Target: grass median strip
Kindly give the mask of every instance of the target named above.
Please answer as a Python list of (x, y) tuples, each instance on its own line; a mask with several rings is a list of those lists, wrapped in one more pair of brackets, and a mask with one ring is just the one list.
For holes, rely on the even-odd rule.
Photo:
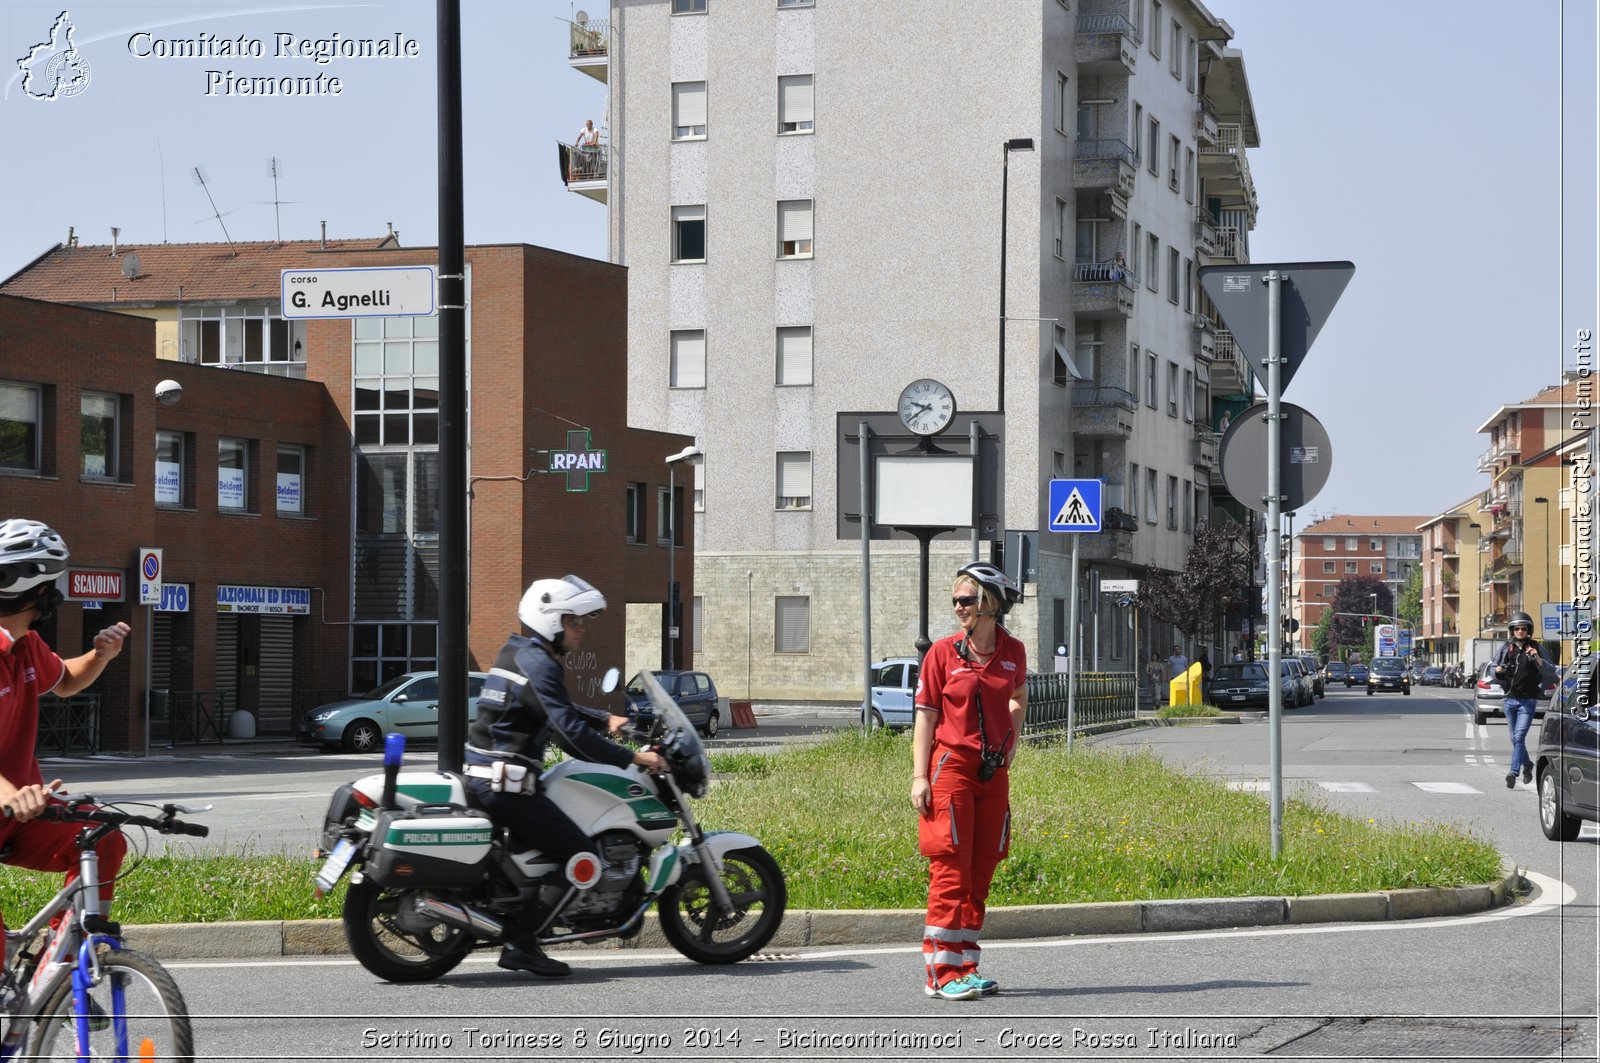
[[(1452, 826), (1426, 822), (1386, 823), (1340, 815), (1317, 803), (1294, 799), (1284, 802), (1284, 858), (1271, 859), (1268, 804), (1262, 795), (1231, 790), (1215, 780), (1176, 773), (1150, 754), (1036, 744), (1020, 751), (1012, 770), (1012, 851), (997, 874), (989, 903), (999, 905), (1338, 893), (1485, 883), (1498, 877), (1501, 857), (1490, 844)], [(909, 803), (910, 736), (844, 731), (819, 744), (774, 754), (718, 753), (711, 758), (719, 783), (694, 811), (706, 828), (738, 830), (759, 838), (783, 867), (794, 909), (921, 908), (926, 901), (926, 863), (916, 849), (915, 819)], [(170, 855), (150, 859), (118, 888), (115, 917), (129, 924), (338, 917), (343, 888), (320, 901), (312, 897), (313, 839), (308, 837), (306, 859), (251, 855)], [(56, 877), (0, 867), (0, 899), (12, 917), (41, 906), (60, 884)]]

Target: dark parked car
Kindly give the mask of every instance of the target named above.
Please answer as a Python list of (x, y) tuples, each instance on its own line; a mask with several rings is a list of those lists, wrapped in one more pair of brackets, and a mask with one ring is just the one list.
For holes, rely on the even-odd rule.
[(1368, 673), (1366, 688), (1369, 697), (1381, 690), (1398, 690), (1409, 696), (1411, 689), (1411, 679), (1401, 659), (1397, 657), (1376, 657), (1371, 663)]
[(1325, 697), (1325, 677), (1322, 669), (1318, 666), (1315, 656), (1309, 653), (1295, 655), (1301, 660), (1312, 685), (1314, 695), (1318, 697)]
[[(398, 733), (405, 735), (408, 741), (436, 741), (438, 733), (439, 680), (437, 671), (405, 673), (363, 695), (314, 708), (301, 719), (298, 731), (299, 741), (330, 749), (338, 747), (350, 752), (368, 753), (381, 751), (387, 734)], [(468, 720), (476, 716), (478, 696), (488, 675), (469, 672)]]
[[(1269, 707), (1268, 663), (1264, 661), (1230, 662), (1214, 666), (1211, 683), (1205, 695), (1208, 703), (1218, 708), (1230, 708)], [(1293, 674), (1286, 660), (1281, 677), (1281, 704), (1286, 708), (1309, 702), (1311, 694), (1302, 692), (1302, 680)]]
[(1420, 680), (1420, 685), (1427, 686), (1442, 686), (1444, 681), (1444, 669), (1436, 665), (1430, 665), (1423, 669)]
[(1600, 821), (1600, 711), (1596, 705), (1596, 662), (1593, 655), (1578, 658), (1578, 663), (1569, 668), (1543, 722), (1534, 759), (1540, 824), (1547, 839), (1571, 842), (1578, 837), (1583, 820)]
[[(691, 724), (709, 738), (716, 736), (720, 723), (719, 700), (715, 684), (706, 673), (686, 671), (651, 671), (663, 691), (677, 703)], [(653, 718), (640, 674), (636, 674), (627, 684), (624, 692), (629, 705), (639, 712), (638, 724), (642, 728), (648, 728)]]

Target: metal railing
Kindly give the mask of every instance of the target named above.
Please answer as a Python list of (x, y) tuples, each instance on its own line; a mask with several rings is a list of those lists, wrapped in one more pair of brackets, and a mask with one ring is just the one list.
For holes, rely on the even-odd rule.
[(570, 46), (569, 59), (603, 57), (608, 54), (609, 23), (605, 20), (590, 20), (584, 23), (570, 22)]
[(1098, 262), (1075, 262), (1073, 268), (1073, 280), (1081, 282), (1116, 282), (1137, 287), (1138, 277), (1125, 265), (1114, 260)]
[(1135, 43), (1141, 43), (1141, 35), (1138, 30), (1127, 17), (1119, 14), (1100, 14), (1096, 15), (1080, 15), (1077, 20), (1076, 29), (1078, 34), (1089, 35), (1115, 34), (1130, 38)]
[(40, 699), (38, 728), (35, 750), (36, 757), (99, 753), (101, 698), (100, 693), (84, 693), (65, 698), (49, 695)]
[(603, 141), (593, 148), (574, 147), (558, 140), (561, 164), (565, 182), (569, 185), (573, 183), (602, 182), (608, 180), (608, 143)]
[(1119, 160), (1131, 166), (1137, 166), (1137, 154), (1127, 142), (1119, 139), (1077, 139), (1074, 148), (1074, 159), (1091, 160), (1114, 159)]
[(1239, 260), (1241, 244), (1239, 229), (1235, 226), (1216, 226), (1214, 230), (1215, 234), (1213, 245), (1215, 249), (1213, 253), (1214, 257)]
[[(1073, 706), (1073, 724), (1075, 728), (1134, 719), (1138, 688), (1135, 674), (1123, 672), (1084, 672), (1078, 674)], [(1027, 676), (1028, 701), (1024, 734), (1036, 734), (1065, 731), (1068, 721), (1068, 676), (1064, 673), (1034, 673)]]
[(221, 744), (226, 730), (227, 691), (163, 691), (151, 691), (151, 723), (164, 723), (165, 735), (158, 734), (152, 737), (164, 739), (168, 746), (182, 745)]
[(1072, 394), (1072, 405), (1085, 407), (1100, 406), (1119, 407), (1130, 411), (1137, 410), (1135, 397), (1125, 389), (1117, 386), (1093, 385), (1080, 382), (1074, 386)]

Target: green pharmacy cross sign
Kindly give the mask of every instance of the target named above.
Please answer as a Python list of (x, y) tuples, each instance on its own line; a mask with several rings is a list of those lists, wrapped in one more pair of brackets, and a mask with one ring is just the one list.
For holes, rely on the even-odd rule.
[(594, 451), (590, 432), (587, 428), (567, 431), (567, 447), (563, 451), (550, 451), (548, 473), (565, 473), (567, 479), (566, 488), (567, 492), (588, 492), (590, 485), (589, 474), (608, 472), (608, 452), (603, 449)]

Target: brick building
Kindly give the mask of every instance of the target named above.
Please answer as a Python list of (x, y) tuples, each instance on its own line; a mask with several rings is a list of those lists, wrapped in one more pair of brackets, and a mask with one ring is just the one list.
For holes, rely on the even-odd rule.
[(1420, 564), (1422, 536), (1418, 529), (1431, 518), (1424, 516), (1337, 515), (1317, 521), (1296, 536), (1290, 586), (1291, 615), (1299, 621), (1298, 646), (1310, 647), (1311, 634), (1332, 602), (1339, 582), (1347, 578), (1369, 578), (1385, 584), (1395, 602), (1414, 568)]
[[(199, 710), (199, 729), (226, 730), (225, 710), (251, 709), (263, 733), (288, 733), (305, 706), (434, 662), (437, 649), (438, 499), (437, 318), (286, 321), (279, 312), (280, 271), (285, 268), (433, 265), (433, 249), (402, 249), (392, 235), (383, 240), (134, 247), (58, 245), (0, 287), (0, 510), (47, 520), (67, 537), (76, 567), (122, 576), (117, 600), (69, 600), (47, 634), (67, 654), (105, 623), (126, 618), (136, 629), (134, 644), (100, 682), (100, 748), (140, 748), (145, 623), (132, 568), (139, 547), (162, 546), (166, 581), (181, 588), (150, 616), (150, 685)], [(515, 621), (520, 592), (535, 578), (578, 572), (609, 596), (613, 616), (593, 629), (583, 659), (568, 662), (580, 695), (599, 702), (593, 681), (609, 665), (653, 666), (663, 655), (668, 569), (665, 457), (690, 441), (688, 437), (627, 428), (625, 270), (612, 265), (522, 244), (468, 248), (468, 344), (470, 660), (485, 668)], [(606, 452), (603, 470), (548, 475), (550, 452)], [(692, 543), (693, 515), (679, 483), (675, 539)], [(693, 598), (692, 553), (685, 550), (674, 570), (685, 602)], [(162, 379), (178, 381), (183, 396), (169, 407), (154, 397)]]

